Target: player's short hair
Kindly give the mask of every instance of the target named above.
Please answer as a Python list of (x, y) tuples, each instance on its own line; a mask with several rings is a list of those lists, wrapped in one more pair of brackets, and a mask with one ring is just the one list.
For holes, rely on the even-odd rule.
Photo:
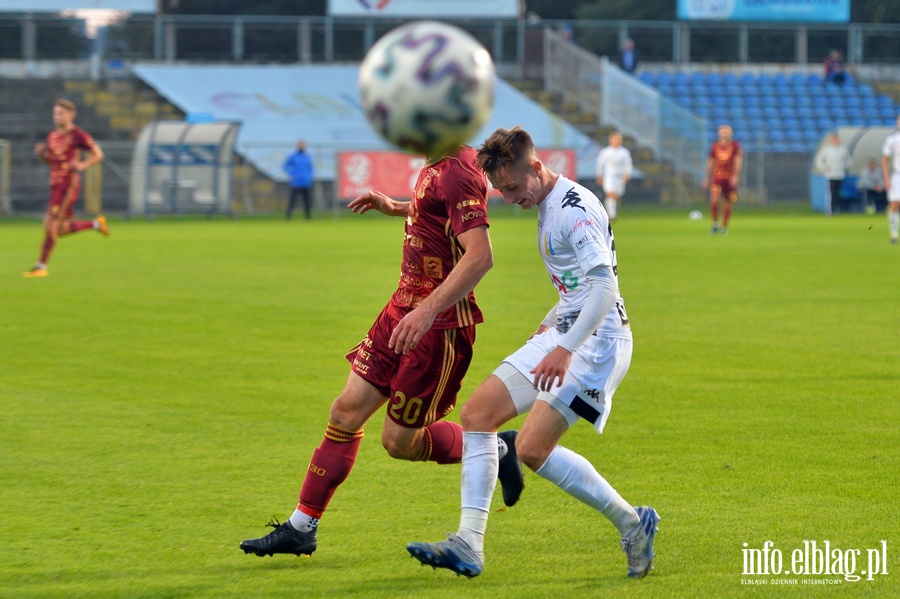
[(536, 158), (535, 146), (531, 137), (526, 131), (519, 126), (509, 129), (499, 128), (487, 138), (477, 152), (476, 157), (479, 166), (486, 174), (495, 175), (502, 169), (515, 164), (524, 165), (529, 163)]
[(59, 106), (68, 110), (73, 113), (76, 112), (76, 106), (74, 102), (70, 100), (59, 98), (54, 102), (54, 106)]

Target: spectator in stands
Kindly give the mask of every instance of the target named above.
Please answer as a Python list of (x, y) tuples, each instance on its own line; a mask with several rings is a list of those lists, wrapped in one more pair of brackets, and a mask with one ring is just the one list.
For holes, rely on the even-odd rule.
[(639, 54), (635, 47), (633, 40), (629, 38), (625, 40), (624, 44), (618, 56), (618, 66), (630, 74), (634, 74), (637, 68), (639, 60)]
[(843, 84), (846, 79), (846, 74), (844, 68), (844, 62), (841, 51), (833, 49), (826, 58), (824, 62), (824, 77), (826, 81), (839, 85)]
[(311, 192), (314, 170), (312, 160), (306, 151), (306, 145), (304, 140), (297, 140), (296, 149), (286, 160), (282, 168), (289, 175), (290, 191), (286, 219), (291, 219), (292, 213), (296, 206), (298, 199), (302, 199), (306, 220), (311, 218), (312, 197)]
[(867, 213), (881, 212), (887, 207), (887, 197), (885, 187), (885, 182), (882, 170), (874, 158), (869, 160), (868, 164), (861, 172), (857, 181), (857, 187), (863, 195), (864, 204)]
[(818, 153), (814, 162), (815, 170), (825, 176), (829, 182), (829, 201), (826, 205), (827, 214), (832, 215), (840, 210), (841, 188), (851, 163), (850, 155), (846, 147), (841, 144), (838, 134), (834, 133), (829, 136), (829, 141)]

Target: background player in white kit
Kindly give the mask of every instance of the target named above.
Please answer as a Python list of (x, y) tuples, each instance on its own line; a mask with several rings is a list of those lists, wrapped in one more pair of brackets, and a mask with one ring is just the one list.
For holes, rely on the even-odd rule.
[(596, 196), (586, 188), (551, 171), (538, 158), (530, 135), (518, 126), (512, 130), (498, 129), (484, 143), (477, 153), (478, 163), (508, 205), (515, 203), (525, 209), (538, 208), (538, 247), (552, 283), (558, 289), (559, 299), (530, 339), (508, 358), (476, 390), (462, 408), (463, 446), (461, 483), (462, 511), (459, 529), (445, 541), (434, 543), (410, 543), (406, 549), (423, 564), (446, 568), (470, 578), (481, 573), (484, 566), (484, 536), (498, 469), (498, 428), (508, 420), (531, 410), (514, 444), (519, 458), (533, 471), (604, 515), (618, 530), (629, 562), (628, 576), (643, 578), (652, 567), (654, 537), (660, 516), (650, 507), (632, 508), (585, 458), (557, 444), (563, 434), (580, 419), (586, 420), (600, 433), (609, 416), (613, 394), (628, 370), (632, 355), (632, 336), (618, 286), (615, 245), (608, 217)]
[(882, 153), (882, 167), (888, 199), (887, 213), (890, 233), (891, 244), (898, 244), (898, 234), (900, 234), (900, 114), (897, 119), (897, 129), (887, 137), (884, 143)]
[(610, 135), (609, 145), (602, 149), (598, 155), (596, 166), (596, 182), (603, 190), (605, 197), (604, 202), (610, 221), (615, 222), (617, 215), (617, 206), (625, 194), (626, 183), (631, 179), (633, 172), (633, 164), (631, 155), (628, 149), (622, 146), (622, 134), (615, 132)]

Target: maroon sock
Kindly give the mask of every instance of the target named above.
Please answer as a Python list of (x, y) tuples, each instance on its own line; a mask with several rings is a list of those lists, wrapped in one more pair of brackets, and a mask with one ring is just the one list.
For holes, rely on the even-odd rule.
[(321, 518), (336, 490), (345, 481), (352, 469), (356, 459), (363, 434), (362, 430), (354, 432), (342, 430), (329, 423), (325, 436), (320, 446), (315, 450), (310, 463), (300, 492), (298, 508), (313, 518)]
[(439, 421), (424, 428), (425, 438), (425, 446), (418, 459), (425, 461), (434, 461), (440, 464), (452, 464), (461, 462), (462, 452), (462, 426), (454, 422)]
[(87, 229), (93, 229), (93, 222), (89, 220), (80, 220), (78, 221), (70, 221), (69, 225), (70, 233), (75, 233)]
[(51, 235), (46, 235), (42, 245), (41, 250), (39, 262), (45, 265), (49, 259), (56, 242), (55, 238), (50, 236)]

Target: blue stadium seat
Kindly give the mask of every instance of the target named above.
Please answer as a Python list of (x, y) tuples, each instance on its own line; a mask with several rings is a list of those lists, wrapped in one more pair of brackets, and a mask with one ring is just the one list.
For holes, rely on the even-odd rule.
[(751, 106), (762, 107), (762, 98), (757, 95), (745, 95), (743, 97), (745, 106)]
[(715, 87), (721, 85), (723, 82), (723, 78), (721, 74), (717, 73), (709, 73), (707, 76), (707, 82), (710, 87)]
[(814, 74), (809, 74), (806, 79), (808, 87), (820, 86), (824, 83), (824, 79), (820, 75)]
[(803, 141), (792, 141), (794, 140), (788, 142), (788, 147), (787, 151), (794, 153), (801, 153), (808, 152), (808, 144)]
[(657, 79), (656, 72), (644, 70), (639, 76), (639, 79), (643, 82), (651, 86), (655, 86)]
[(673, 81), (675, 84), (688, 85), (690, 81), (690, 77), (688, 74), (681, 72), (676, 72), (673, 76)]
[(794, 73), (789, 77), (789, 81), (792, 87), (805, 87), (807, 83), (805, 74), (797, 72), (799, 73)]
[(886, 106), (892, 108), (895, 106), (893, 99), (889, 97), (884, 95), (879, 95), (881, 96), (877, 96), (877, 101), (879, 106)]
[(867, 84), (860, 84), (858, 88), (860, 95), (864, 96), (869, 95), (876, 95), (873, 88)]
[(726, 86), (738, 86), (740, 80), (738, 76), (733, 73), (728, 73), (723, 76), (722, 83)]
[(659, 86), (664, 84), (668, 84), (672, 83), (672, 75), (665, 71), (661, 71), (663, 72), (659, 72), (656, 78), (656, 85)]

